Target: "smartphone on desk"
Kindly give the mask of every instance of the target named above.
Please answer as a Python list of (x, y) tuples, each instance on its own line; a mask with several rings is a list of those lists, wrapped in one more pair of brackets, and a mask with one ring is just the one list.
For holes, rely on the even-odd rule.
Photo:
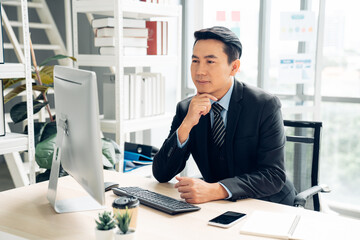
[(238, 222), (246, 216), (246, 214), (237, 212), (229, 211), (228, 211), (224, 213), (210, 220), (209, 220), (208, 224), (211, 225), (220, 227), (224, 228), (228, 228), (232, 226)]

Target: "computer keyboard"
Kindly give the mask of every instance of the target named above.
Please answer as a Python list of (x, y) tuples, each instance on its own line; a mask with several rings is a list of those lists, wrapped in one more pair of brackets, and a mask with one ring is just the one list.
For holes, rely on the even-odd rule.
[(172, 215), (180, 213), (187, 212), (196, 211), (200, 209), (200, 207), (192, 205), (183, 201), (178, 200), (158, 193), (147, 190), (137, 187), (120, 187), (116, 188), (111, 188), (115, 195), (122, 196), (134, 196), (138, 198), (141, 204), (145, 205)]

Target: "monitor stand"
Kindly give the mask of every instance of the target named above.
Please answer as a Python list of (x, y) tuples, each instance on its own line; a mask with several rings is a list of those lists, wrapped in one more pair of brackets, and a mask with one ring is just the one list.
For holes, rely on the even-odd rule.
[[(106, 208), (100, 204), (90, 196), (86, 196), (82, 197), (74, 198), (59, 200), (56, 199), (57, 194), (59, 173), (61, 160), (61, 147), (66, 138), (68, 134), (67, 120), (59, 119), (61, 128), (64, 130), (57, 133), (56, 140), (56, 144), (54, 144), (54, 150), (52, 164), (48, 189), (47, 197), (50, 203), (54, 209), (57, 213), (65, 213), (83, 211), (104, 209)], [(56, 150), (59, 149), (59, 152)]]

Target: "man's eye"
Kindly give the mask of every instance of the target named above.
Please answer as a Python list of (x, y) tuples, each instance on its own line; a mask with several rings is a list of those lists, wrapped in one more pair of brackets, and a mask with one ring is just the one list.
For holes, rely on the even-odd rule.
[(193, 63), (197, 63), (199, 61), (194, 59), (192, 61)]
[(216, 63), (214, 61), (209, 60), (207, 61), (209, 64)]

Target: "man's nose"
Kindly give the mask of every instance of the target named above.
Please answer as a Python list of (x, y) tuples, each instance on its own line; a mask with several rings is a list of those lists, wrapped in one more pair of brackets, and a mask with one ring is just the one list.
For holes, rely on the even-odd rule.
[(207, 71), (205, 64), (201, 63), (200, 63), (197, 68), (196, 70), (196, 74), (201, 75), (205, 75)]

